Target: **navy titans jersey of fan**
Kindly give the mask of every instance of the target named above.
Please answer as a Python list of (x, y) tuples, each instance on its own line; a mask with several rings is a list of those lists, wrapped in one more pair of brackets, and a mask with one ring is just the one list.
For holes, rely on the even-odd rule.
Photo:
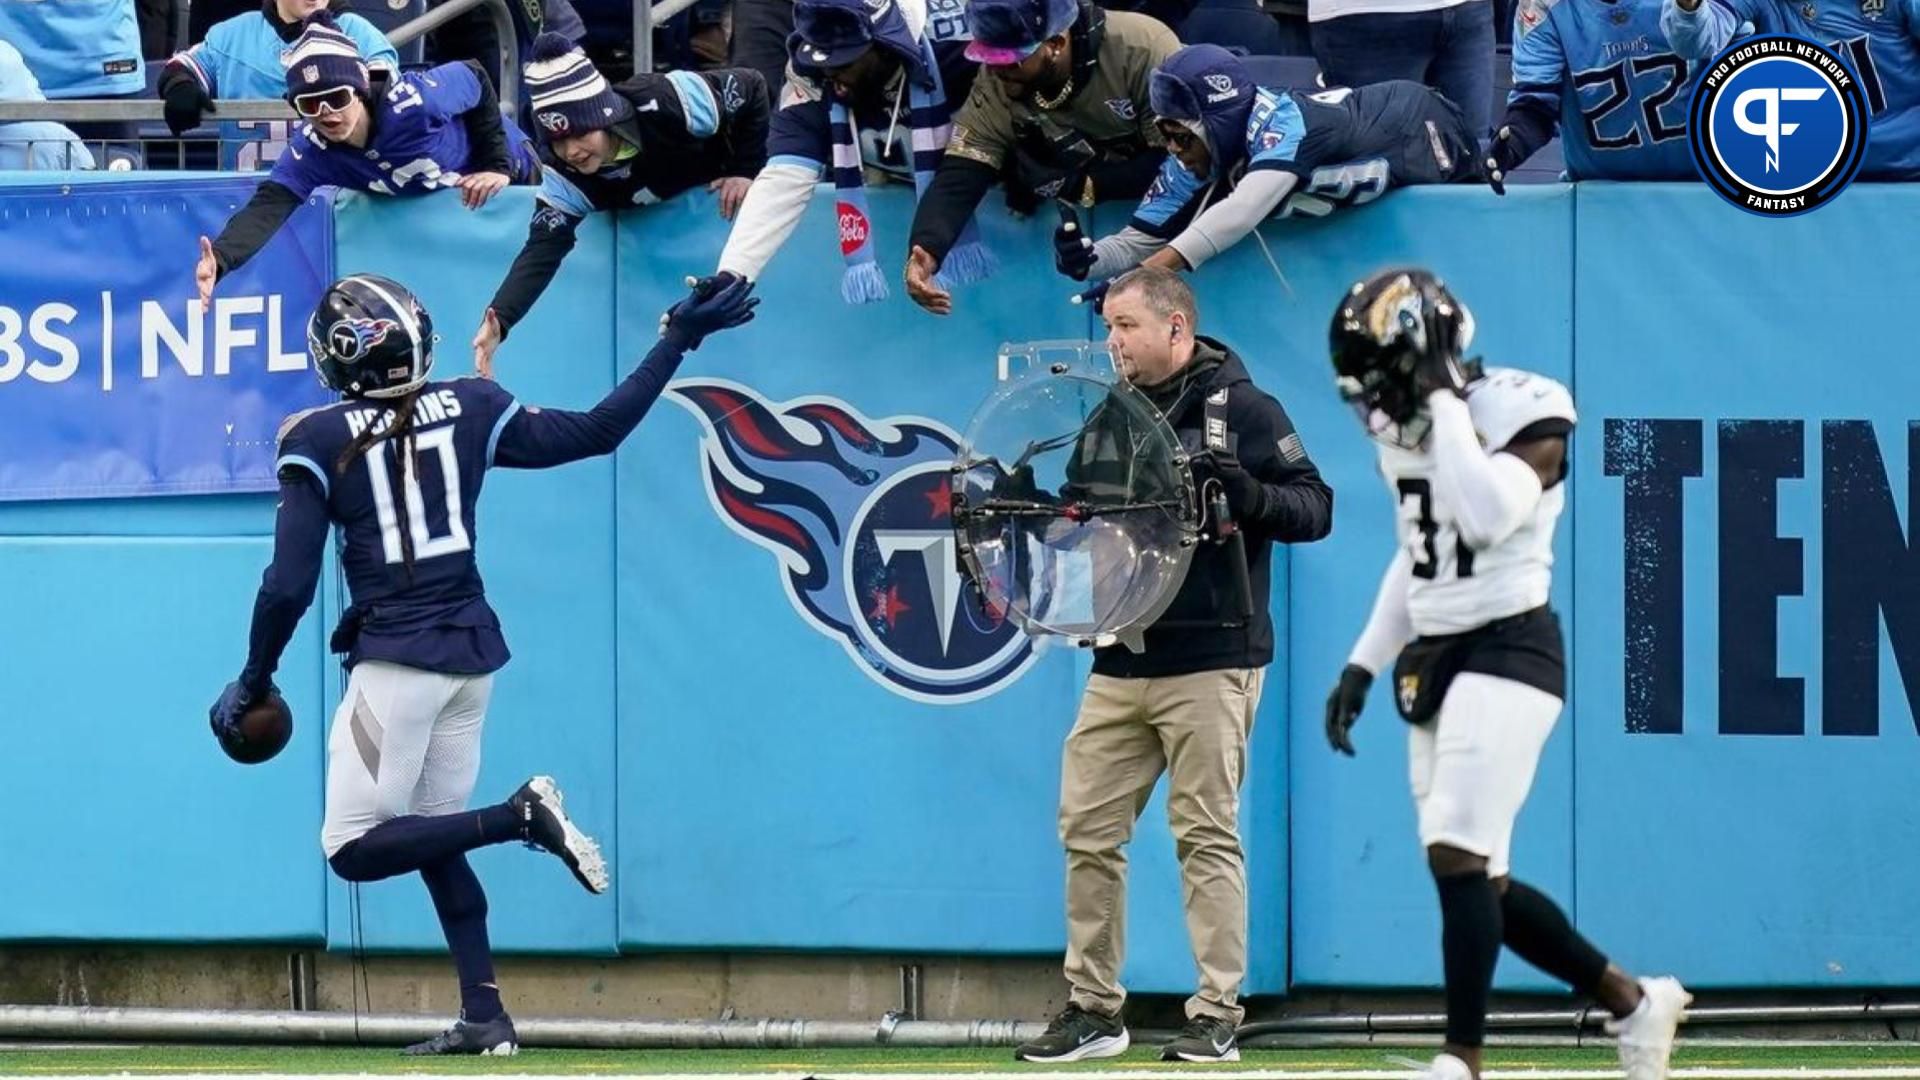
[[(339, 525), (340, 557), (360, 630), (348, 660), (381, 659), (447, 673), (476, 674), (497, 669), (509, 659), (497, 619), (487, 603), (475, 558), (476, 508), (486, 470), (492, 465), (501, 433), (519, 407), (508, 393), (487, 379), (466, 378), (426, 384), (418, 394), (412, 438), (418, 477), (399, 498), (399, 448), (385, 439), (340, 471), (337, 460), (354, 438), (370, 427), (383, 431), (394, 419), (391, 405), (372, 399), (353, 399), (292, 417), (281, 440), (279, 466), (309, 470), (325, 493), (329, 517)], [(412, 570), (404, 566), (403, 528), (412, 541)]]
[[(1471, 167), (1472, 142), (1456, 107), (1418, 83), (1396, 80), (1354, 88), (1338, 88), (1314, 93), (1258, 88), (1246, 127), (1243, 163), (1247, 171), (1274, 169), (1293, 173), (1299, 183), (1271, 216), (1323, 216), (1338, 207), (1368, 203), (1395, 185), (1445, 182), (1459, 169)], [(1151, 236), (1169, 239), (1185, 228), (1212, 195), (1224, 194), (1208, 180), (1202, 180), (1169, 153), (1151, 188), (1137, 207), (1130, 226)]]
[(303, 200), (316, 188), (329, 185), (390, 195), (416, 195), (456, 184), (469, 163), (470, 143), (461, 115), (481, 102), (482, 92), (477, 76), (466, 63), (447, 63), (425, 71), (403, 73), (372, 105), (373, 114), (368, 146), (364, 149), (326, 143), (310, 124), (301, 124), (273, 168), (270, 178)]
[(1571, 179), (1668, 180), (1698, 179), (1687, 136), (1687, 116), (1693, 90), (1707, 62), (1688, 60), (1675, 52), (1661, 26), (1661, 0), (1520, 0), (1515, 18), (1511, 104), (1532, 97), (1558, 116), (1566, 168)]
[(1830, 47), (1849, 63), (1860, 81), (1871, 115), (1871, 127), (1861, 180), (1909, 180), (1920, 177), (1920, 41), (1920, 0), (1704, 0), (1692, 14), (1666, 0), (1661, 21), (1677, 52), (1705, 63), (1749, 28), (1755, 33), (1783, 33), (1805, 37)]

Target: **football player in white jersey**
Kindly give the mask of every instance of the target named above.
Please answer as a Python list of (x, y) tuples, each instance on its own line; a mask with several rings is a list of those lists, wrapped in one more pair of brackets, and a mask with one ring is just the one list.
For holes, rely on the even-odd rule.
[(1338, 388), (1380, 445), (1380, 467), (1396, 501), (1399, 547), (1381, 583), (1372, 614), (1327, 702), (1326, 732), (1335, 751), (1353, 755), (1350, 733), (1373, 679), (1391, 663), (1396, 702), (1409, 725), (1410, 776), (1421, 840), (1440, 896), (1447, 1018), (1445, 1046), (1426, 1072), (1428, 1080), (1469, 1080), (1479, 1075), (1489, 993), (1501, 945), (1606, 1007), (1628, 1080), (1663, 1080), (1678, 1023), (1692, 996), (1672, 977), (1634, 979), (1583, 938), (1552, 899), (1509, 874), (1511, 831), (1564, 698), (1565, 660), (1559, 622), (1548, 604), (1554, 527), (1564, 506), (1568, 436), (1577, 418), (1568, 389), (1550, 378), (1465, 358), (1474, 327), (1470, 312), (1427, 270), (1395, 267), (1353, 285), (1335, 312), (1329, 336)]

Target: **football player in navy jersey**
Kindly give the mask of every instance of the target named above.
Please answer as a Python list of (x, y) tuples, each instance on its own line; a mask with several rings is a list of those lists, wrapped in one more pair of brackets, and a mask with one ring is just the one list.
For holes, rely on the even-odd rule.
[(495, 92), (483, 71), (474, 62), (455, 62), (401, 75), (375, 95), (367, 64), (353, 39), (339, 29), (328, 11), (312, 15), (287, 57), (287, 95), (303, 119), (267, 179), (213, 241), (202, 237), (194, 279), (204, 307), (218, 279), (250, 260), (315, 189), (328, 185), (386, 195), (412, 196), (455, 187), (468, 207), (476, 210), (510, 183), (535, 183), (539, 174), (538, 158), (527, 135), (503, 123)]
[(351, 674), (329, 736), (323, 849), (335, 874), (356, 883), (419, 871), (429, 891), (460, 977), (462, 1018), (443, 1034), (408, 1049), (414, 1054), (513, 1053), (519, 1043), (494, 981), (486, 923), (487, 901), (464, 853), (481, 846), (521, 841), (558, 856), (590, 892), (605, 892), (609, 877), (598, 846), (567, 817), (559, 788), (550, 777), (533, 777), (503, 802), (469, 811), (492, 679), (510, 656), (476, 565), (476, 505), (489, 467), (546, 468), (614, 451), (643, 418), (690, 349), (711, 333), (749, 321), (758, 302), (746, 281), (704, 282), (664, 317), (661, 340), (627, 378), (590, 411), (526, 408), (490, 379), (428, 380), (436, 340), (426, 311), (406, 288), (381, 276), (351, 275), (330, 285), (308, 325), (308, 347), (323, 382), (345, 399), (289, 417), (279, 437), (279, 496), (273, 557), (255, 600), (247, 662), (209, 712), (214, 734), (229, 747), (245, 741), (238, 724), (251, 705), (268, 697), (282, 653), (315, 594), (331, 525), (340, 528), (340, 558), (352, 599), (330, 641)]

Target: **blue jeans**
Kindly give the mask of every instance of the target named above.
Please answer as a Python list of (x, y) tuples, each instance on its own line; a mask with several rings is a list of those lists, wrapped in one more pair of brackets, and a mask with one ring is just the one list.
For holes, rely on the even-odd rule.
[(1311, 23), (1313, 52), (1328, 86), (1359, 86), (1395, 79), (1415, 80), (1436, 89), (1459, 106), (1470, 130), (1481, 136), (1488, 130), (1493, 103), (1494, 20), (1492, 0), (1469, 0), (1454, 6), (1432, 11), (1406, 13), (1352, 14)]

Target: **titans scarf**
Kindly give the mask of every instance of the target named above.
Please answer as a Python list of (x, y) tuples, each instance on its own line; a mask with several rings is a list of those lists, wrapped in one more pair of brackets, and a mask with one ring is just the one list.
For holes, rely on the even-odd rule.
[[(842, 283), (843, 298), (849, 303), (867, 303), (886, 299), (889, 291), (875, 259), (861, 156), (850, 111), (829, 85), (833, 170), (840, 244), (846, 265)], [(931, 85), (922, 85), (909, 70), (901, 80), (909, 99), (912, 154), (916, 200), (924, 194), (938, 168), (950, 136), (952, 110), (947, 99), (929, 35), (920, 40), (922, 70), (930, 74)], [(937, 279), (946, 287), (977, 281), (994, 273), (998, 262), (979, 236), (976, 220), (970, 217), (943, 263)]]

